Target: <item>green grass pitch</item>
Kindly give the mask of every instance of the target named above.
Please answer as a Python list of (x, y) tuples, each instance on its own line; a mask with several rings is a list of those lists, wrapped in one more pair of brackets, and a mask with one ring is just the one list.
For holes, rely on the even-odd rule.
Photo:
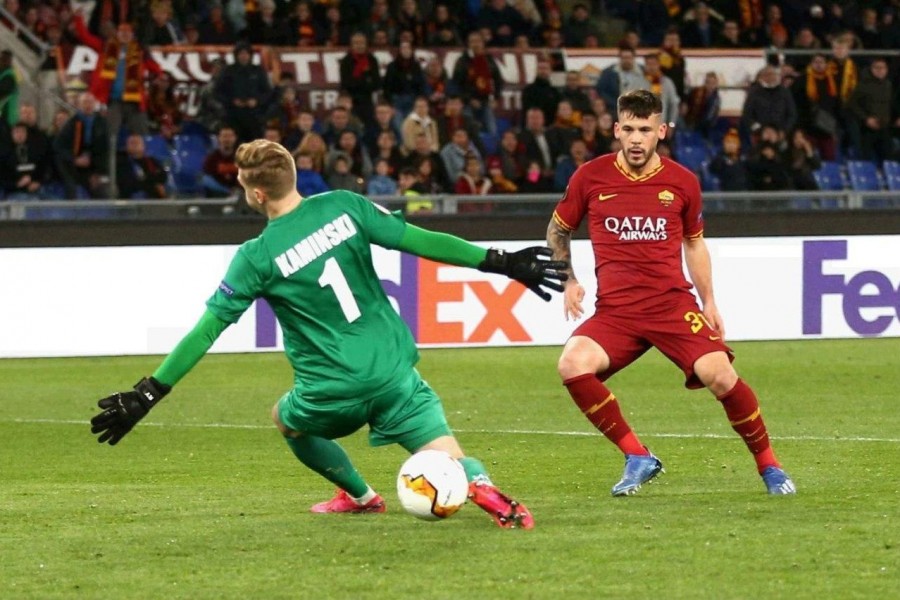
[(635, 430), (664, 462), (667, 472), (632, 498), (612, 498), (608, 491), (621, 474), (622, 458), (579, 414), (554, 373), (559, 348), (424, 350), (420, 371), (444, 399), (448, 416), (467, 452), (484, 460), (498, 485), (530, 506), (538, 522), (534, 531), (501, 531), (474, 505), (439, 523), (419, 521), (401, 512), (394, 492), (395, 474), (405, 454), (397, 447), (370, 449), (362, 432), (343, 441), (358, 467), (389, 503), (386, 515), (311, 515), (308, 506), (331, 495), (333, 488), (295, 460), (268, 420), (269, 408), (290, 385), (291, 375), (282, 354), (210, 355), (116, 448), (96, 444), (87, 427), (97, 397), (127, 387), (156, 367), (160, 357), (0, 360), (0, 597), (5, 598), (508, 598), (897, 598), (900, 588), (900, 409), (900, 339), (735, 344), (738, 370), (758, 392), (776, 451), (800, 489), (796, 497), (769, 498), (741, 441), (731, 431), (720, 407), (706, 391), (686, 392), (679, 371), (654, 351), (610, 382)]

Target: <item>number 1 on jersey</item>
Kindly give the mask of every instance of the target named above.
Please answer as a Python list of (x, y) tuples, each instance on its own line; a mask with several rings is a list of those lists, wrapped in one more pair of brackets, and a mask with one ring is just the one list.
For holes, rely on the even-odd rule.
[(334, 257), (331, 257), (326, 260), (323, 272), (318, 281), (321, 287), (331, 287), (336, 297), (344, 315), (348, 323), (352, 323), (361, 316), (361, 312), (344, 275), (339, 265)]

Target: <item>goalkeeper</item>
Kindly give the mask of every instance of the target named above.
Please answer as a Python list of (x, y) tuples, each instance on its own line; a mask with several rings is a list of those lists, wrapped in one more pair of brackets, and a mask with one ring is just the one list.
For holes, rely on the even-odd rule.
[(398, 443), (410, 453), (426, 449), (444, 450), (461, 461), (469, 481), (469, 497), (502, 527), (532, 528), (535, 520), (527, 509), (494, 487), (480, 460), (465, 456), (448, 425), (440, 399), (414, 368), (419, 357), (411, 332), (388, 301), (373, 266), (370, 243), (439, 261), (507, 275), (549, 301), (551, 290), (561, 291), (566, 262), (545, 260), (551, 251), (537, 246), (511, 253), (478, 247), (459, 238), (418, 228), (351, 191), (332, 191), (302, 199), (296, 190), (296, 166), (290, 153), (278, 144), (259, 139), (239, 146), (235, 159), (248, 204), (270, 220), (260, 236), (241, 245), (201, 318), (150, 377), (140, 380), (133, 390), (114, 394), (99, 401), (101, 412), (92, 419), (92, 431), (101, 443), (117, 444), (202, 358), (222, 332), (245, 312), (257, 298), (266, 298), (281, 325), (285, 352), (294, 370), (294, 386), (273, 407), (272, 418), (299, 461), (337, 486), (336, 496), (311, 508), (314, 513), (384, 512), (384, 500), (364, 480), (336, 440), (369, 425), (369, 443), (374, 446)]

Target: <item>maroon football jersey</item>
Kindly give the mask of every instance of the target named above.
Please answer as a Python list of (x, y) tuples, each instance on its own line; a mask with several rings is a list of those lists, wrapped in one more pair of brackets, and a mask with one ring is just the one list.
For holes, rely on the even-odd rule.
[(682, 270), (682, 242), (684, 238), (695, 238), (703, 234), (702, 201), (698, 179), (693, 173), (673, 161), (663, 157), (658, 167), (640, 177), (635, 177), (617, 162), (617, 154), (606, 154), (583, 164), (571, 177), (566, 192), (554, 211), (554, 219), (563, 228), (574, 232), (586, 216), (589, 235), (595, 255), (595, 272), (598, 284), (596, 309), (607, 308), (645, 310), (665, 301), (665, 294), (674, 291), (688, 292), (691, 288)]

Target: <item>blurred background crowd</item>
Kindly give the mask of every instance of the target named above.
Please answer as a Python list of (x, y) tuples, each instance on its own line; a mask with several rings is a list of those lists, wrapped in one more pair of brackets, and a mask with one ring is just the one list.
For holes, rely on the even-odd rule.
[[(660, 150), (696, 172), (706, 190), (806, 190), (845, 185), (838, 170), (847, 162), (871, 164), (875, 187), (886, 186), (900, 149), (900, 86), (897, 81), (900, 44), (899, 1), (727, 0), (611, 0), (587, 2), (559, 0), (95, 0), (3, 0), (0, 23), (40, 57), (37, 98), (23, 101), (12, 50), (0, 52), (0, 189), (7, 198), (109, 198), (230, 197), (238, 192), (233, 154), (239, 143), (261, 136), (281, 143), (296, 156), (301, 194), (341, 188), (377, 196), (409, 196), (408, 211), (429, 210), (431, 194), (492, 195), (562, 192), (575, 169), (588, 159), (619, 148), (613, 134), (617, 96), (630, 89), (649, 89), (661, 96), (670, 132)], [(337, 103), (324, 113), (303, 104), (291, 73), (270, 73), (252, 57), (261, 46), (328, 47), (342, 49)], [(766, 48), (767, 64), (749, 84), (740, 116), (721, 115), (720, 74), (713, 72), (689, 86), (684, 49), (717, 49)], [(149, 54), (151, 45), (228, 45), (234, 60), (216, 60), (208, 83), (200, 90), (198, 114), (188, 117), (171, 79)], [(541, 48), (535, 76), (522, 90), (520, 110), (501, 118), (496, 109), (504, 83), (490, 48)], [(560, 73), (554, 52), (562, 48), (614, 48), (617, 60), (588, 85), (578, 71)], [(73, 95), (63, 71), (77, 45), (92, 47), (100, 58), (86, 86)], [(436, 58), (423, 64), (414, 53), (422, 48), (460, 48), (464, 51), (450, 68)], [(459, 212), (495, 210), (491, 202), (460, 202)], [(384, 71), (379, 66), (375, 51), (389, 51), (392, 59)]]

